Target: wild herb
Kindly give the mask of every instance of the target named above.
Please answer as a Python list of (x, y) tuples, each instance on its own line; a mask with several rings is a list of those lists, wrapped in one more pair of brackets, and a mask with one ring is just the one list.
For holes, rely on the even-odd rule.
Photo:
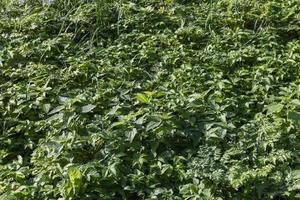
[(125, 0), (67, 0), (42, 1), (32, 0), (18, 1), (0, 0), (0, 200), (27, 199), (100, 199), (104, 200), (121, 199), (223, 200), (230, 199), (296, 199), (300, 197), (300, 49), (300, 6), (298, 0), (215, 0), (163, 0), (159, 1)]

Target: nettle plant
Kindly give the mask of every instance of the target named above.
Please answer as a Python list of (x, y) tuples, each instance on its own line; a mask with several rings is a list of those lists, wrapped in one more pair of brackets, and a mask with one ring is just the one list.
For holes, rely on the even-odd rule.
[(298, 199), (300, 190), (299, 134), (300, 128), (300, 25), (299, 4), (297, 0), (248, 1), (226, 0), (214, 1), (152, 0), (148, 1), (134, 0), (91, 0), (17, 1), (1, 0), (0, 8), (0, 200), (17, 199), (108, 199), (170, 199), (174, 200), (269, 199)]

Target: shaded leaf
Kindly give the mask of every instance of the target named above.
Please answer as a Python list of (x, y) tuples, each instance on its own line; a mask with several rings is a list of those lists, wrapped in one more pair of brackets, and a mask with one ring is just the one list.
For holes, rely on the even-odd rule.
[(296, 126), (300, 127), (300, 113), (292, 111), (289, 111), (288, 114), (288, 119), (292, 121)]

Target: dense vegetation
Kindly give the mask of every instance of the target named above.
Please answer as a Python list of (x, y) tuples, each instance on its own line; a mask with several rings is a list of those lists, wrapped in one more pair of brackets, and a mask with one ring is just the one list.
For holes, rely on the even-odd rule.
[(99, 199), (104, 200), (123, 199), (218, 200), (237, 199), (300, 199), (300, 6), (298, 0), (82, 0), (61, 0), (40, 2), (36, 0), (14, 1), (0, 0), (0, 196), (0, 200), (35, 199), (51, 200), (58, 199)]

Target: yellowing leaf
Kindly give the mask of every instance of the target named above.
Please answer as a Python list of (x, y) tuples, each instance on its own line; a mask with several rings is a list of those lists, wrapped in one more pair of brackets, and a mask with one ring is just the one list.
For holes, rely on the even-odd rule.
[(70, 182), (72, 185), (74, 192), (80, 188), (82, 181), (82, 175), (79, 169), (80, 168), (74, 167), (73, 167), (68, 170), (68, 174), (69, 176)]

